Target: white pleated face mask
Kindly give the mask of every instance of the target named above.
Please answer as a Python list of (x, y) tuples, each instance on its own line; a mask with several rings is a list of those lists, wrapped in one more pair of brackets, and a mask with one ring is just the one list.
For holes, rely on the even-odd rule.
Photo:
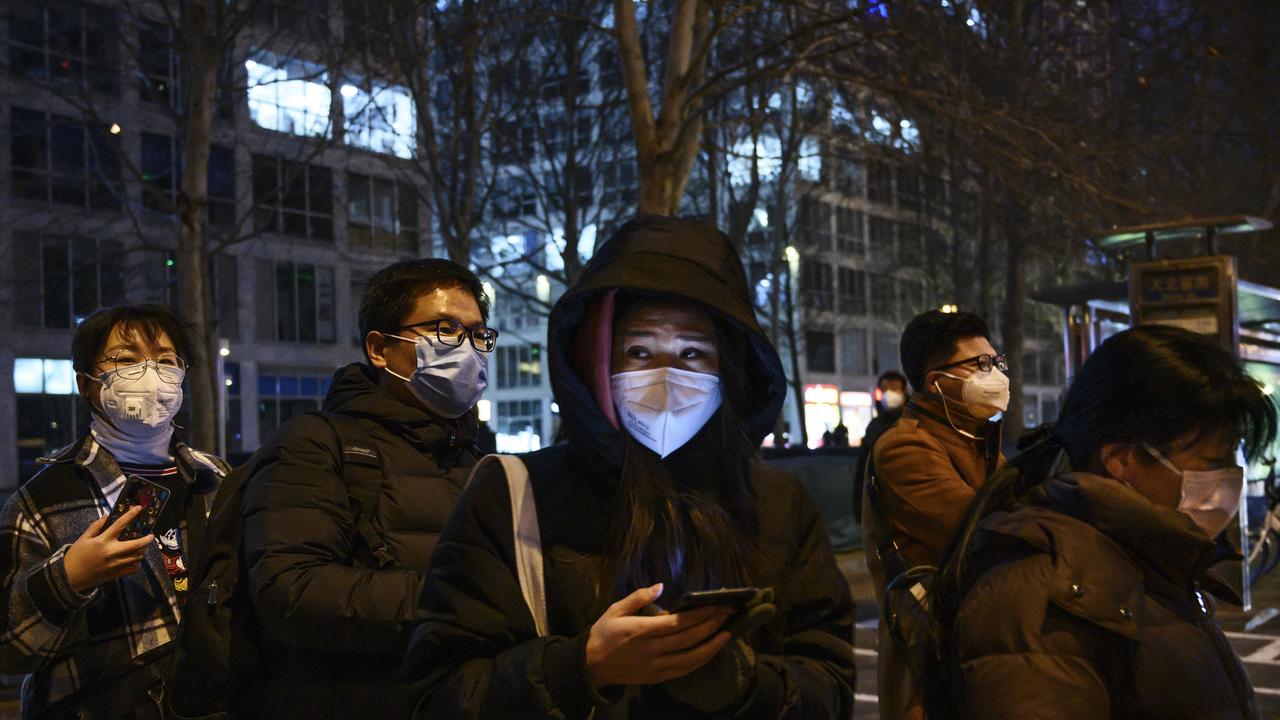
[(1238, 512), (1244, 484), (1244, 468), (1238, 465), (1231, 467), (1199, 471), (1181, 470), (1154, 448), (1143, 442), (1144, 448), (1158, 461), (1171, 471), (1181, 476), (1182, 480), (1178, 510), (1186, 515), (1212, 539), (1223, 531)]
[(611, 382), (614, 405), (621, 424), (634, 439), (664, 458), (688, 442), (714, 414), (723, 401), (719, 376), (665, 367), (652, 369), (623, 372), (612, 375)]

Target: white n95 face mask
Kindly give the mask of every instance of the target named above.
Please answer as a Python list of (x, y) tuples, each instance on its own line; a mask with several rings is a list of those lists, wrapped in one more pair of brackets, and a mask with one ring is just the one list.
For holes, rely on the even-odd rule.
[(894, 390), (888, 390), (883, 392), (881, 401), (885, 409), (889, 411), (894, 411), (899, 409), (906, 403), (906, 398), (904, 393)]
[(185, 374), (182, 369), (158, 364), (150, 360), (98, 376), (86, 375), (102, 385), (99, 397), (101, 408), (93, 414), (90, 425), (92, 434), (119, 462), (162, 463), (169, 459), (169, 446), (173, 431), (172, 419), (181, 408), (183, 401), (182, 382)]
[(1143, 442), (1144, 448), (1165, 467), (1182, 477), (1180, 500), (1177, 509), (1186, 515), (1212, 539), (1223, 531), (1238, 512), (1244, 484), (1244, 468), (1240, 466), (1200, 471), (1181, 470), (1154, 448)]
[(643, 445), (664, 458), (688, 442), (716, 412), (722, 403), (721, 381), (716, 375), (663, 367), (652, 369), (617, 373), (612, 376), (611, 383), (614, 405), (621, 423), (630, 435)]
[[(1007, 410), (1010, 399), (1010, 386), (1008, 376), (994, 368), (985, 372), (976, 372), (966, 377), (961, 377), (942, 372), (945, 376), (962, 382), (962, 401), (968, 411), (977, 418), (987, 420)], [(942, 395), (941, 389), (935, 381), (935, 389)]]
[[(100, 378), (89, 376), (102, 384), (100, 398), (103, 412), (122, 433), (136, 435), (148, 435), (157, 428), (166, 428), (182, 406), (183, 398), (182, 381), (185, 374), (181, 369), (157, 365), (154, 361), (148, 360), (136, 365), (103, 374)], [(162, 379), (161, 372), (166, 373), (166, 379)]]

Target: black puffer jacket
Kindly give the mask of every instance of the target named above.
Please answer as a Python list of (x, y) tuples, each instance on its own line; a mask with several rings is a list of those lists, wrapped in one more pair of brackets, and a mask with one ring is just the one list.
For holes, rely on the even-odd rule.
[(1182, 513), (1154, 505), (1116, 481), (1083, 473), (1071, 473), (1036, 485), (1012, 511), (995, 513), (981, 522), (971, 548), (975, 580), (961, 602), (952, 635), (966, 699), (965, 718), (1163, 718), (1259, 718), (1259, 707), (1243, 665), (1210, 615), (1215, 604), (1206, 592), (1230, 592), (1207, 570), (1225, 554)]
[(333, 429), (324, 419), (308, 414), (287, 422), (258, 454), (245, 494), (244, 551), (268, 669), (261, 718), (406, 718), (413, 706), (397, 681), (398, 668), (409, 639), (423, 577), (440, 533), (476, 459), (473, 447), (476, 423), (473, 412), (456, 421), (443, 421), (394, 398), (377, 386), (372, 370), (360, 363), (338, 370), (323, 410), (356, 419), (382, 457), (383, 482), (373, 526), (395, 560), (388, 569), (370, 569), (366, 549), (356, 532)]
[[(608, 706), (591, 690), (586, 671), (585, 650), (589, 629), (598, 616), (597, 573), (611, 527), (620, 520), (614, 498), (621, 474), (622, 436), (606, 418), (579, 368), (598, 373), (609, 348), (593, 348), (589, 326), (597, 304), (614, 288), (638, 289), (691, 299), (734, 324), (750, 337), (745, 355), (724, 361), (744, 363), (749, 380), (749, 433), (757, 442), (770, 430), (786, 391), (778, 356), (759, 329), (748, 300), (740, 260), (722, 234), (709, 227), (645, 217), (598, 250), (581, 281), (560, 299), (551, 314), (549, 339), (551, 376), (568, 441), (523, 458), (530, 472), (543, 548), (549, 637), (539, 638), (521, 593), (515, 569), (509, 494), (503, 473), (490, 464), (475, 475), (440, 541), (423, 596), (424, 624), (418, 629), (406, 660), (405, 676), (423, 696), (417, 718), (588, 718), (679, 718), (700, 716), (655, 688), (638, 689), (623, 703)], [(769, 576), (759, 580), (777, 590), (781, 614), (767, 639), (757, 639), (758, 662), (754, 688), (736, 715), (754, 718), (847, 718), (851, 714), (855, 673), (851, 640), (854, 609), (847, 584), (834, 561), (822, 521), (804, 489), (789, 476), (756, 462), (750, 474), (758, 508), (759, 546), (768, 557)]]

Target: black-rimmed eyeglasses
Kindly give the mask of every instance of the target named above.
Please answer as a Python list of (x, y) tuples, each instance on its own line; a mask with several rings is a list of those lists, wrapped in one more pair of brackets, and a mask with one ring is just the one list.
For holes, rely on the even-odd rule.
[(997, 369), (1004, 373), (1008, 373), (1008, 364), (1006, 356), (1002, 354), (996, 355), (986, 354), (982, 354), (973, 357), (943, 365), (933, 369), (939, 371), (972, 363), (976, 363), (977, 369), (981, 372), (988, 372), (993, 368)]
[(397, 330), (433, 328), (438, 341), (446, 345), (456, 347), (461, 345), (468, 337), (472, 345), (477, 351), (488, 353), (495, 348), (499, 334), (498, 330), (482, 325), (468, 326), (452, 319), (440, 319), (400, 326)]

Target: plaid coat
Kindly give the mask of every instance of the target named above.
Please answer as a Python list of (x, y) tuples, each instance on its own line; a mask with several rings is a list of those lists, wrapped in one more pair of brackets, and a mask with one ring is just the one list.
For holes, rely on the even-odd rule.
[[(88, 435), (44, 460), (49, 465), (10, 496), (0, 512), (0, 606), (4, 613), (5, 628), (0, 637), (0, 674), (28, 674), (22, 689), (25, 717), (90, 684), (102, 674), (174, 639), (180, 615), (177, 597), (157, 545), (153, 544), (146, 553), (141, 571), (100, 585), (86, 594), (77, 593), (69, 583), (63, 562), (66, 551), (93, 521), (108, 514), (126, 479), (112, 455)], [(180, 526), (187, 545), (197, 544), (214, 491), (229, 469), (220, 459), (192, 449), (176, 439), (171, 446), (180, 475), (191, 487), (189, 506)]]

